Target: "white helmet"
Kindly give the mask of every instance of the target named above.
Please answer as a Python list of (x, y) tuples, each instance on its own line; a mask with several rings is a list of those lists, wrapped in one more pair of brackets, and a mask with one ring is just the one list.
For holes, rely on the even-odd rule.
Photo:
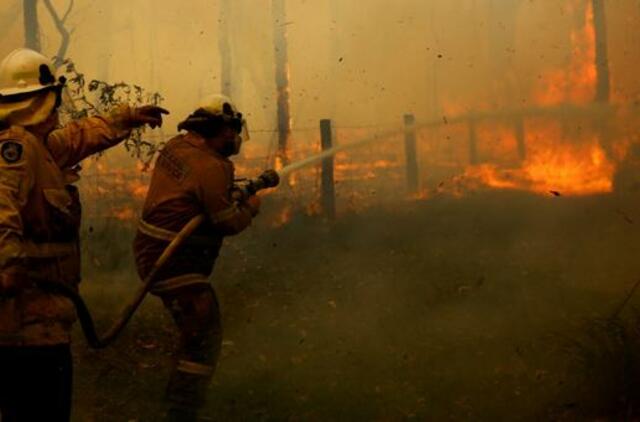
[(200, 103), (200, 109), (204, 110), (212, 115), (221, 117), (226, 121), (232, 123), (232, 126), (238, 125), (234, 128), (243, 136), (244, 140), (248, 140), (249, 136), (246, 119), (243, 118), (243, 114), (239, 111), (230, 98), (222, 94), (214, 94), (204, 98)]
[(4, 97), (13, 95), (30, 93), (53, 87), (58, 86), (55, 76), (55, 69), (51, 61), (45, 56), (33, 50), (23, 48), (19, 48), (10, 53), (0, 64), (0, 96)]
[(190, 130), (202, 124), (206, 124), (215, 119), (220, 119), (231, 126), (237, 133), (233, 154), (237, 154), (240, 150), (242, 141), (249, 139), (249, 134), (247, 129), (247, 125), (242, 113), (237, 109), (230, 98), (221, 94), (215, 94), (205, 97), (199, 104), (197, 110), (193, 113), (184, 121), (177, 126), (179, 130), (185, 129)]
[(47, 119), (59, 103), (59, 92), (55, 91), (65, 83), (63, 79), (57, 81), (54, 75), (55, 69), (51, 61), (43, 55), (35, 51), (24, 48), (19, 48), (10, 53), (0, 64), (0, 120), (14, 125), (28, 126), (40, 123)]
[(240, 114), (230, 98), (222, 94), (214, 94), (206, 97), (201, 100), (199, 106), (202, 109), (215, 116), (219, 116), (229, 120), (234, 118), (242, 120), (242, 112)]

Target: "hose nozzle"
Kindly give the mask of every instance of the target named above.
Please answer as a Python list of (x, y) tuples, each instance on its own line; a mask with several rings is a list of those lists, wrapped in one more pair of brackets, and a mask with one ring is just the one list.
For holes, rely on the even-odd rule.
[(264, 171), (261, 175), (254, 179), (245, 180), (236, 184), (232, 196), (234, 200), (241, 201), (245, 200), (249, 197), (256, 194), (260, 190), (271, 188), (278, 186), (280, 181), (280, 176), (274, 169), (270, 169)]
[(253, 183), (259, 190), (269, 188), (278, 187), (280, 180), (280, 176), (276, 171), (272, 169), (268, 169), (263, 172)]

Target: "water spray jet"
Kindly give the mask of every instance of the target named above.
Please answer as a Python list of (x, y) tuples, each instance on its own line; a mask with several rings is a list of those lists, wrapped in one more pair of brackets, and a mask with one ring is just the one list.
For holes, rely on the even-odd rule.
[(402, 133), (402, 130), (394, 130), (381, 133), (353, 142), (347, 144), (334, 147), (293, 163), (287, 165), (278, 171), (278, 173), (282, 178), (294, 172), (306, 167), (320, 162), (324, 159), (335, 155), (340, 152), (365, 145), (370, 143), (388, 138)]

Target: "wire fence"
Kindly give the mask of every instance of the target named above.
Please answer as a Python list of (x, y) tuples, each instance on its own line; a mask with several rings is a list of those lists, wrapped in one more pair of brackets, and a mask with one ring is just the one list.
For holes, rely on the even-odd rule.
[[(133, 158), (112, 157), (116, 154), (108, 153), (97, 159), (91, 159), (83, 170), (80, 184), (84, 204), (85, 220), (95, 224), (102, 219), (112, 219), (135, 222), (142, 207), (145, 194), (150, 181), (152, 165), (145, 169)], [(379, 177), (383, 177), (387, 186), (395, 185), (389, 192), (397, 192), (401, 185), (403, 161), (402, 149), (387, 145), (374, 146), (359, 150), (357, 154), (338, 153), (335, 159), (335, 177), (338, 197), (348, 199), (344, 202), (346, 209), (353, 208), (359, 196), (370, 202), (380, 189), (374, 181)], [(283, 203), (280, 212), (303, 212), (307, 214), (319, 213), (320, 173), (319, 165), (312, 165), (293, 174), (284, 181), (285, 186), (272, 194), (274, 201)], [(257, 141), (252, 140), (244, 144), (241, 154), (233, 159), (237, 176), (252, 177), (267, 169), (283, 164), (277, 161), (282, 159), (277, 142), (278, 129), (252, 129), (250, 133), (265, 135)], [(320, 153), (320, 127), (292, 127), (290, 137), (290, 142), (286, 151), (285, 162), (294, 162)], [(367, 125), (347, 125), (334, 127), (335, 141), (340, 144), (347, 144), (363, 137), (394, 128), (390, 125), (371, 124)], [(144, 139), (157, 142), (165, 142), (179, 133), (150, 133), (143, 134)], [(396, 125), (399, 134), (402, 129)]]
[[(557, 122), (572, 120), (584, 126), (585, 121), (605, 112), (592, 105), (583, 107), (562, 105), (557, 107), (498, 112), (478, 112), (415, 123), (414, 129), (416, 134), (418, 170), (417, 178), (422, 186), (439, 186), (460, 174), (468, 163), (489, 161), (507, 166), (519, 166), (523, 159), (518, 143), (518, 122), (524, 119), (538, 120), (547, 119)], [(362, 209), (372, 205), (407, 198), (407, 166), (405, 144), (406, 127), (399, 124), (362, 124), (357, 125), (337, 125), (332, 127), (335, 146), (349, 146), (370, 138), (375, 141), (350, 150), (343, 149), (334, 156), (335, 189), (339, 212)], [(110, 159), (107, 154), (85, 169), (81, 187), (85, 196), (86, 214), (89, 219), (112, 218), (134, 222), (141, 208), (149, 181), (152, 167), (142, 168), (133, 160)], [(263, 128), (253, 129), (250, 133), (259, 135), (243, 146), (243, 151), (234, 159), (237, 176), (253, 177), (265, 169), (299, 161), (320, 153), (320, 125), (316, 127), (292, 127), (286, 154), (279, 150), (277, 129)], [(281, 203), (280, 210), (283, 214), (301, 212), (308, 214), (318, 213), (320, 208), (321, 186), (320, 161), (293, 173), (284, 181), (284, 186), (271, 195)], [(163, 142), (177, 135), (177, 133), (147, 133), (142, 137)]]

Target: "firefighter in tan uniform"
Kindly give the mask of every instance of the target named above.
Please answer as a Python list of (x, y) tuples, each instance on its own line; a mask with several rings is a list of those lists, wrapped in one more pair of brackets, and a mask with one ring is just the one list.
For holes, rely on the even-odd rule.
[(115, 145), (130, 135), (131, 129), (146, 123), (160, 126), (163, 110), (151, 105), (135, 109), (124, 107), (112, 116), (87, 118), (57, 129), (58, 119), (57, 110), (64, 81), (55, 79), (52, 64), (47, 58), (32, 50), (18, 49), (8, 55), (0, 65), (0, 413), (1, 421), (68, 421), (70, 416), (71, 380), (70, 329), (76, 318), (73, 306), (69, 300), (41, 286), (61, 283), (75, 289), (80, 281), (79, 246), (80, 205), (77, 189), (71, 184), (79, 178), (73, 168), (86, 157)]
[(162, 252), (187, 222), (197, 215), (204, 214), (207, 218), (158, 273), (152, 292), (160, 297), (174, 319), (181, 333), (182, 342), (167, 389), (170, 420), (183, 421), (196, 420), (198, 411), (204, 404), (206, 390), (212, 377), (220, 351), (222, 338), (219, 309), (215, 293), (208, 279), (211, 273), (224, 237), (236, 234), (247, 228), (258, 211), (260, 203), (257, 196), (251, 196), (246, 201), (234, 202), (231, 195), (234, 181), (234, 165), (227, 157), (239, 153), (245, 121), (226, 96), (217, 95), (209, 98), (177, 128), (188, 131), (169, 141), (157, 159), (134, 245), (134, 252), (139, 274), (144, 279)]

